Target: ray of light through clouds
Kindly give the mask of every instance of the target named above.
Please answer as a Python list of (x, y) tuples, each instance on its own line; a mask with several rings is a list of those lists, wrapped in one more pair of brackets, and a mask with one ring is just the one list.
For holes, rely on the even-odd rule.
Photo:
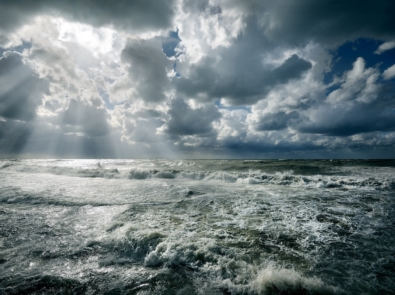
[(106, 2), (91, 0), (67, 1), (0, 1), (0, 157), (146, 158), (392, 158), (395, 154), (395, 33), (395, 1), (282, 0), (276, 1), (207, 0), (127, 1)]

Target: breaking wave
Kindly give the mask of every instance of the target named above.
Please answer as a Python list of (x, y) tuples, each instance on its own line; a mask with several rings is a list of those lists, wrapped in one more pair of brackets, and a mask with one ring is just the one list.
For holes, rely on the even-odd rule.
[(286, 173), (266, 174), (262, 173), (253, 173), (214, 171), (184, 171), (170, 170), (166, 171), (150, 170), (151, 171), (134, 169), (130, 171), (128, 178), (133, 179), (164, 178), (173, 178), (210, 181), (212, 180), (230, 183), (261, 184), (269, 184), (293, 186), (313, 187), (322, 188), (356, 188), (360, 187), (376, 189), (395, 189), (395, 182), (389, 178), (377, 179), (372, 177), (366, 178), (358, 178), (339, 176), (312, 176), (292, 175), (290, 172)]
[(141, 180), (150, 179), (182, 179), (200, 181), (218, 181), (228, 183), (253, 184), (259, 184), (263, 185), (268, 184), (274, 185), (304, 187), (319, 188), (324, 188), (328, 189), (335, 188), (353, 189), (357, 188), (381, 190), (391, 190), (395, 189), (395, 179), (393, 178), (380, 175), (376, 177), (351, 176), (347, 175), (297, 175), (291, 170), (282, 172), (268, 173), (263, 173), (259, 170), (251, 170), (247, 172), (218, 171), (214, 170), (206, 171), (202, 170), (162, 169), (132, 168), (120, 170), (116, 168), (105, 168), (99, 163), (93, 168), (50, 166), (24, 165), (23, 163), (15, 161), (9, 161), (1, 163), (0, 170), (13, 172), (36, 173), (46, 173), (76, 177)]
[(257, 161), (87, 160), (15, 160), (0, 162), (0, 294), (125, 294), (232, 295), (351, 294), (392, 294), (394, 289), (394, 218), (395, 214), (394, 191), (394, 167), (383, 162), (378, 164), (367, 162)]

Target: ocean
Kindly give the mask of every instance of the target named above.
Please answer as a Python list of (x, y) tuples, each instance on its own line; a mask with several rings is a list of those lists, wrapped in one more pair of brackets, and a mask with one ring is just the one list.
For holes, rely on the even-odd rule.
[(395, 160), (108, 160), (1, 160), (0, 165), (0, 294), (283, 294), (395, 294)]

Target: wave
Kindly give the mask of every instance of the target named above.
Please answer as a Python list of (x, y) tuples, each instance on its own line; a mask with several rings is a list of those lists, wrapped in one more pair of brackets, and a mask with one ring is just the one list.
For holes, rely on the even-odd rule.
[(257, 172), (248, 173), (242, 172), (207, 171), (190, 171), (168, 170), (151, 170), (131, 169), (128, 175), (128, 179), (135, 179), (139, 180), (144, 179), (158, 178), (167, 179), (184, 179), (206, 181), (219, 181), (229, 183), (260, 184), (270, 184), (288, 186), (315, 187), (316, 188), (361, 188), (385, 190), (390, 190), (395, 189), (395, 180), (387, 178), (381, 178), (377, 179), (373, 177), (362, 177), (328, 176), (317, 175), (311, 176), (293, 175), (291, 171), (283, 173), (269, 174)]
[(378, 175), (374, 177), (369, 177), (342, 175), (300, 175), (296, 174), (291, 170), (282, 172), (270, 173), (263, 173), (259, 170), (254, 170), (238, 172), (210, 170), (206, 171), (167, 169), (158, 169), (136, 168), (119, 170), (115, 168), (108, 169), (99, 163), (93, 168), (28, 165), (20, 162), (9, 161), (1, 163), (0, 170), (13, 172), (32, 173), (48, 173), (58, 175), (63, 175), (77, 177), (116, 179), (144, 180), (149, 179), (182, 179), (200, 181), (218, 181), (227, 183), (254, 184), (259, 184), (263, 185), (268, 184), (274, 185), (317, 188), (324, 188), (328, 189), (335, 188), (354, 189), (359, 188), (381, 190), (395, 190), (395, 179)]
[(102, 178), (115, 178), (119, 175), (119, 170), (115, 168), (111, 169), (107, 169), (103, 168), (101, 164), (97, 163), (96, 168), (83, 168), (55, 166), (24, 165), (20, 163), (7, 161), (0, 166), (0, 170), (6, 170), (14, 172), (31, 173), (48, 173), (58, 175), (63, 175), (79, 177), (86, 177), (93, 178), (97, 177)]
[(341, 290), (325, 284), (319, 279), (314, 277), (310, 278), (303, 276), (293, 269), (280, 268), (275, 266), (274, 264), (270, 264), (265, 268), (259, 270), (255, 279), (249, 284), (252, 291), (258, 294), (337, 294), (341, 293)]
[[(184, 270), (193, 273), (195, 287), (199, 286), (200, 294), (219, 294), (215, 291), (221, 290), (223, 294), (342, 294), (341, 290), (325, 283), (321, 279), (314, 277), (308, 277), (291, 268), (281, 267), (272, 262), (264, 266), (256, 266), (235, 258), (237, 255), (234, 249), (224, 248), (217, 244), (215, 240), (208, 238), (196, 240), (189, 240), (180, 236), (177, 241), (159, 232), (151, 232), (139, 233), (127, 231), (125, 237), (119, 240), (114, 239), (103, 242), (89, 242), (85, 251), (104, 251), (113, 254), (108, 258), (99, 260), (99, 265), (106, 266), (143, 264), (147, 268), (153, 270), (163, 269), (174, 270)], [(204, 284), (200, 284), (199, 279), (204, 278)], [(125, 225), (117, 225), (117, 230)]]

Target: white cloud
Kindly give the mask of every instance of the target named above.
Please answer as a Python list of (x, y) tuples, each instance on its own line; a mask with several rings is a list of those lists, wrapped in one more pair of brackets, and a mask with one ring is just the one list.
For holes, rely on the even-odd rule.
[(345, 75), (342, 84), (340, 88), (333, 91), (328, 95), (327, 100), (330, 104), (335, 105), (340, 103), (344, 103), (351, 100), (355, 100), (367, 103), (372, 101), (376, 99), (378, 94), (379, 87), (377, 83), (377, 79), (379, 78), (379, 74), (377, 70), (373, 68), (365, 68), (365, 62), (363, 58), (360, 57), (354, 62), (352, 70), (348, 71)]
[(395, 77), (395, 64), (394, 64), (383, 72), (383, 76), (385, 80), (387, 80), (391, 79)]
[(378, 79), (380, 75), (377, 68), (365, 68), (365, 63), (362, 58), (358, 58), (353, 64), (353, 68), (344, 74), (339, 88), (329, 93), (325, 101), (313, 105), (309, 108), (302, 112), (302, 119), (293, 127), (299, 132), (306, 133), (325, 134), (333, 136), (346, 136), (377, 131), (393, 131), (395, 127), (393, 123), (394, 115), (391, 111), (394, 107), (394, 103), (388, 96), (384, 89), (379, 83)]
[(213, 124), (218, 133), (218, 140), (222, 141), (226, 141), (232, 138), (238, 140), (242, 140), (246, 137), (248, 125), (246, 123), (246, 119), (249, 111), (243, 109), (233, 110), (220, 109), (222, 116), (219, 121), (218, 121)]
[(388, 41), (390, 42), (386, 42), (380, 45), (376, 51), (373, 53), (377, 54), (380, 54), (388, 50), (392, 50), (391, 49), (395, 48), (395, 41)]

